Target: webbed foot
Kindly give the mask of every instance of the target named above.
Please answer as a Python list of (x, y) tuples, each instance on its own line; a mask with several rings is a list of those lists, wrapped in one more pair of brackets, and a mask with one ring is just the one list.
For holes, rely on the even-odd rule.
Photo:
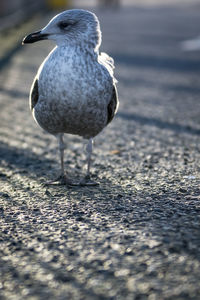
[(80, 182), (80, 186), (95, 186), (99, 185), (99, 183), (92, 180), (91, 181), (90, 175), (86, 175)]
[(60, 175), (56, 178), (52, 180), (46, 182), (45, 185), (54, 185), (58, 184), (59, 185), (72, 185), (72, 181), (65, 175), (67, 174), (62, 174)]

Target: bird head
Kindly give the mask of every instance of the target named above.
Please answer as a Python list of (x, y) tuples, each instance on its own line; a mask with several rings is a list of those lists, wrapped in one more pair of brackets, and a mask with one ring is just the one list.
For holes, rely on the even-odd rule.
[(77, 9), (73, 9), (71, 10), (67, 10), (57, 15), (53, 18), (50, 21), (46, 26), (39, 31), (31, 33), (24, 38), (22, 44), (34, 43), (35, 42), (46, 39), (55, 41), (58, 46), (61, 45), (74, 44), (76, 45), (86, 43), (89, 47), (93, 47), (94, 49), (98, 49), (100, 45), (101, 41), (101, 34), (100, 27), (98, 19), (95, 14), (85, 10)]

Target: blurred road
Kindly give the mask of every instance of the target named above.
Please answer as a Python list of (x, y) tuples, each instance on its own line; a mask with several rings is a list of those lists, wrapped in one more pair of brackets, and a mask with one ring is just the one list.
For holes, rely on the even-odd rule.
[[(78, 299), (135, 299), (162, 300), (200, 299), (200, 165), (200, 52), (181, 52), (180, 41), (198, 36), (200, 29), (200, 9), (197, 5), (183, 6), (176, 5), (164, 7), (155, 5), (154, 7), (125, 6), (118, 10), (95, 10), (102, 24), (103, 38), (102, 50), (107, 52), (115, 58), (120, 101), (119, 113), (110, 126), (95, 139), (93, 173), (95, 178), (99, 178), (100, 186), (96, 187), (70, 188), (64, 186), (44, 187), (42, 183), (56, 175), (59, 169), (56, 139), (43, 131), (33, 122), (28, 103), (28, 94), (34, 76), (39, 65), (53, 46), (49, 41), (23, 47), (11, 53), (10, 57), (0, 65), (0, 134), (1, 138), (0, 149), (0, 216), (1, 240), (0, 257), (0, 299), (47, 299), (51, 300)], [(66, 168), (70, 174), (79, 174), (85, 162), (82, 139), (72, 136), (66, 136), (67, 148), (65, 158)], [(51, 16), (38, 17), (31, 29), (38, 30)], [(7, 38), (1, 36), (1, 44)], [(19, 40), (22, 36), (18, 33)]]
[[(189, 0), (191, 1), (185, 0), (120, 0), (121, 5), (124, 6), (132, 6), (132, 7), (137, 5), (138, 6), (155, 6), (153, 5), (160, 6), (167, 6), (172, 5), (170, 6), (179, 5), (199, 5), (199, 0)], [(101, 0), (71, 0), (72, 5), (80, 7), (82, 6), (84, 7), (85, 6), (90, 7), (95, 6), (99, 3), (101, 3)], [(110, 0), (107, 0), (108, 4)]]

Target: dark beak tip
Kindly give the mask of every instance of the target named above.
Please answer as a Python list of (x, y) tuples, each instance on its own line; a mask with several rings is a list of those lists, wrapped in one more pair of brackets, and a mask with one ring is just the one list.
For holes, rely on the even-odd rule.
[(48, 34), (41, 34), (41, 31), (37, 31), (37, 32), (32, 33), (24, 37), (22, 41), (22, 45), (27, 44), (33, 43), (38, 41), (43, 40), (48, 38)]
[(28, 34), (30, 35), (25, 36), (22, 41), (22, 45), (29, 43), (33, 42), (32, 41), (32, 34)]
[(25, 36), (22, 41), (22, 45), (26, 44), (25, 40), (26, 38), (26, 36)]

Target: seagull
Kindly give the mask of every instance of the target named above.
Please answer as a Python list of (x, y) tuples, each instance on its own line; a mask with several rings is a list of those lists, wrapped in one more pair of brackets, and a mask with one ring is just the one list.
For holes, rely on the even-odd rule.
[[(116, 85), (116, 80), (113, 73), (114, 67), (114, 61), (110, 56), (105, 53), (99, 53), (99, 48), (101, 44), (101, 33), (99, 21), (96, 15), (90, 11), (79, 9), (73, 9), (64, 11), (52, 18), (46, 26), (40, 30), (27, 35), (23, 40), (22, 44), (28, 44), (43, 40), (52, 40), (56, 43), (56, 47), (52, 50), (42, 63), (34, 79), (30, 92), (30, 108), (35, 121), (47, 132), (57, 137), (59, 146), (61, 173), (58, 178), (47, 183), (51, 184), (58, 182), (61, 184), (86, 186), (99, 184), (91, 180), (90, 174), (91, 162), (91, 158), (93, 147), (93, 140), (112, 120), (117, 111), (119, 102)], [(77, 135), (87, 139), (88, 143), (86, 148), (87, 154), (87, 171), (86, 175), (83, 179), (76, 181), (69, 178), (64, 169), (64, 156), (65, 144), (63, 139), (64, 133)]]

